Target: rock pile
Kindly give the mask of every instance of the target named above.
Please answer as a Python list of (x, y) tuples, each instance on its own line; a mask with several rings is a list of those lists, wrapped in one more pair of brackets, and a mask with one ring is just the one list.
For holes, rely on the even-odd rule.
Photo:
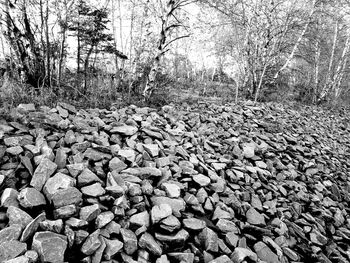
[(313, 108), (294, 110), (290, 107), (273, 104), (256, 107), (248, 104), (219, 106), (204, 103), (193, 107), (164, 107), (160, 110), (130, 106), (122, 109), (102, 110), (77, 110), (71, 105), (60, 103), (53, 110), (43, 106), (38, 110), (32, 105), (20, 105), (16, 110), (17, 121), (0, 120), (0, 262), (14, 263), (31, 262), (154, 262), (158, 263), (181, 262), (239, 263), (244, 262), (350, 262), (350, 176), (350, 137), (349, 117), (341, 112), (334, 116)]

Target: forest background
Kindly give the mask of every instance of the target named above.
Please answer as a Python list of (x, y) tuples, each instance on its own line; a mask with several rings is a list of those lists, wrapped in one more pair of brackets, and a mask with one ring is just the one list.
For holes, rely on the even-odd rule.
[(148, 102), (159, 105), (179, 100), (194, 101), (200, 97), (217, 98), (226, 101), (237, 101), (242, 98), (258, 101), (288, 101), (293, 100), (311, 104), (343, 105), (349, 103), (349, 65), (350, 33), (349, 22), (350, 0), (219, 0), (105, 0), (99, 1), (77, 0), (1, 0), (0, 75), (0, 107), (10, 107), (17, 103), (30, 102), (49, 105), (60, 100), (67, 100), (77, 105), (103, 108), (115, 104)]

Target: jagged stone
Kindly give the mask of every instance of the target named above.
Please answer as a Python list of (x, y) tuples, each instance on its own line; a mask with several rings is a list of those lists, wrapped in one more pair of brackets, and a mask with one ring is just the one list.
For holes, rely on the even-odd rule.
[(40, 258), (41, 262), (64, 262), (64, 254), (66, 250), (67, 246), (67, 237), (51, 232), (46, 231), (44, 232), (38, 232), (34, 235), (32, 245), (32, 249), (36, 251)]

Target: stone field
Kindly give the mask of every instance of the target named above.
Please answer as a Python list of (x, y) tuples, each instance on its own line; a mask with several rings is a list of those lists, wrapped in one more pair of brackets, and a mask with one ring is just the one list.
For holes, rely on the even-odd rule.
[(344, 110), (330, 112), (322, 108), (310, 107), (297, 108), (290, 105), (270, 104), (253, 105), (248, 103), (220, 105), (206, 103), (165, 106), (160, 109), (129, 107), (124, 108), (77, 110), (73, 105), (58, 103), (56, 108), (36, 107), (31, 104), (22, 104), (12, 111), (10, 118), (0, 120), (0, 262), (15, 263), (44, 262), (101, 262), (182, 263), (203, 262), (207, 263), (276, 262), (350, 262), (350, 114)]

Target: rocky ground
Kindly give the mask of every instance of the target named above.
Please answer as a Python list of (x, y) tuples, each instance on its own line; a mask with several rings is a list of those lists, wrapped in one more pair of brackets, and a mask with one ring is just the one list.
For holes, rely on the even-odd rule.
[(132, 107), (108, 110), (77, 110), (71, 105), (59, 103), (55, 109), (22, 104), (12, 112), (13, 120), (0, 119), (0, 262), (20, 263), (25, 262), (196, 262), (224, 263), (233, 262), (350, 262), (350, 136), (349, 115), (346, 111), (328, 112), (319, 108), (299, 108), (275, 104), (253, 106), (249, 104), (220, 106), (204, 103), (193, 106), (165, 106), (160, 110)]

